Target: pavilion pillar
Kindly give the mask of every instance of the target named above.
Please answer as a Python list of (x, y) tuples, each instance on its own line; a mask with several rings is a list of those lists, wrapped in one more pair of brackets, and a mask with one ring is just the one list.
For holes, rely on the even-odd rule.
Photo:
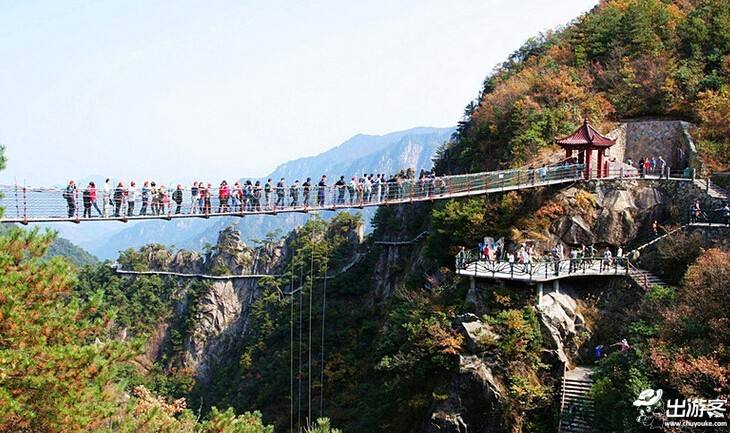
[(585, 149), (581, 149), (578, 153), (578, 163), (580, 164), (584, 164), (585, 160)]
[(604, 177), (604, 165), (605, 149), (603, 148), (599, 148), (598, 150), (597, 171), (597, 177), (600, 178)]
[(589, 148), (585, 150), (585, 178), (590, 180), (591, 176), (591, 156), (592, 150)]
[(567, 147), (566, 148), (566, 154), (565, 159), (567, 160), (571, 158), (572, 158), (572, 153), (573, 153), (571, 148)]

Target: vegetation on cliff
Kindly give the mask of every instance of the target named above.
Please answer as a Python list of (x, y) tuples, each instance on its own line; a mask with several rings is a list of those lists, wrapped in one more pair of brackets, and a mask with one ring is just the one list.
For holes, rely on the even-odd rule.
[(441, 172), (466, 172), (538, 162), (553, 148), (553, 139), (576, 128), (585, 116), (603, 127), (616, 120), (635, 117), (669, 117), (686, 119), (698, 124), (698, 147), (707, 164), (715, 170), (730, 168), (728, 122), (730, 111), (730, 3), (724, 0), (609, 0), (559, 31), (546, 33), (531, 39), (487, 78), (477, 99), (466, 107), (453, 142), (441, 150), (436, 166)]

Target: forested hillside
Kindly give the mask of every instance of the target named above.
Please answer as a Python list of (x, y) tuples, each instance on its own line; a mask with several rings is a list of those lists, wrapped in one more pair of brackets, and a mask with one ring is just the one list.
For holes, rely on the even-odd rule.
[(456, 140), (443, 149), (437, 166), (442, 172), (470, 171), (509, 166), (517, 166), (540, 160), (551, 150), (554, 138), (572, 132), (585, 116), (605, 130), (616, 120), (639, 117), (668, 117), (689, 120), (700, 126), (695, 133), (699, 149), (708, 167), (715, 170), (727, 170), (730, 165), (730, 3), (724, 0), (616, 0), (601, 2), (597, 8), (562, 29), (545, 33), (529, 40), (488, 76), (477, 99), (466, 107), (463, 121), (459, 123)]

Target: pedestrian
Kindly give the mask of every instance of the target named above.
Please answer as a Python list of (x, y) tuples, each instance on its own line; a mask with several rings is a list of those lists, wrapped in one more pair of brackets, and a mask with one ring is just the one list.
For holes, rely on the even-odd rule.
[(159, 193), (157, 185), (155, 181), (150, 181), (150, 198), (152, 214), (155, 215), (159, 215)]
[(204, 204), (203, 209), (204, 207), (204, 213), (207, 215), (211, 213), (212, 206), (211, 205), (211, 199), (213, 190), (212, 185), (211, 183), (208, 183), (205, 189)]
[(529, 247), (524, 249), (523, 257), (523, 261), (525, 269), (526, 274), (532, 274), (532, 256), (533, 254), (532, 247)]
[(228, 203), (230, 195), (230, 191), (226, 180), (223, 180), (220, 184), (218, 194), (219, 202), (218, 213), (225, 213), (229, 211)]
[(243, 188), (238, 180), (237, 182), (236, 180), (230, 194), (231, 200), (231, 210), (234, 211), (242, 212), (242, 208)]
[[(660, 177), (663, 177), (665, 172), (666, 165), (666, 161), (664, 160), (663, 156), (660, 156), (658, 160), (658, 166), (660, 174)], [(669, 177), (669, 173), (667, 173), (667, 178)]]
[(344, 204), (344, 199), (345, 193), (346, 183), (344, 179), (344, 176), (340, 176), (339, 180), (335, 182), (335, 187), (337, 194), (337, 199), (336, 203), (339, 204)]
[(147, 213), (150, 197), (150, 188), (149, 181), (144, 181), (141, 191), (141, 198), (142, 202), (141, 204), (140, 215), (145, 216)]
[(638, 167), (637, 167), (640, 172), (641, 178), (644, 178), (646, 173), (644, 166), (644, 159), (645, 158), (641, 157), (638, 163)]
[(113, 196), (114, 204), (114, 216), (118, 218), (121, 216), (120, 213), (124, 198), (124, 184), (120, 180), (114, 190)]
[(659, 234), (659, 226), (657, 220), (654, 220), (652, 224), (652, 231), (654, 236), (657, 237)]
[(623, 265), (623, 249), (621, 245), (619, 245), (619, 246), (616, 253), (616, 262), (617, 266), (619, 266)]
[(180, 214), (183, 200), (183, 192), (181, 184), (177, 184), (177, 186), (175, 190), (172, 195), (172, 199), (175, 203), (176, 205), (175, 214)]
[(352, 176), (351, 180), (348, 186), (349, 198), (350, 204), (354, 204), (356, 200), (358, 187), (358, 184), (356, 176)]
[(111, 208), (113, 204), (112, 199), (112, 192), (113, 194), (111, 182), (109, 178), (107, 178), (104, 183), (103, 188), (103, 205), (102, 203), (103, 215), (104, 217), (108, 216), (107, 207)]
[(602, 258), (600, 271), (602, 272), (605, 270), (611, 269), (610, 268), (612, 260), (612, 254), (609, 248), (607, 247), (606, 247), (603, 254), (603, 258)]
[(126, 193), (127, 199), (127, 216), (133, 216), (137, 192), (136, 189), (136, 183), (133, 181), (131, 181)]
[(511, 250), (507, 255), (507, 259), (509, 266), (510, 272), (510, 276), (513, 276), (514, 272), (515, 255), (514, 254)]
[(561, 260), (559, 255), (559, 251), (557, 247), (558, 246), (553, 246), (550, 253), (552, 262), (553, 262), (554, 274), (555, 276), (559, 275), (560, 263)]
[(372, 175), (368, 176), (365, 176), (365, 178), (363, 182), (363, 194), (364, 200), (365, 202), (369, 202), (371, 201), (372, 191), (372, 183), (371, 179)]
[(604, 346), (602, 345), (597, 345), (594, 349), (594, 362), (598, 362), (602, 359), (604, 355), (603, 354)]
[(87, 188), (83, 190), (82, 194), (83, 210), (83, 218), (91, 218), (91, 196), (89, 188), (87, 186)]
[(325, 197), (327, 186), (327, 178), (324, 174), (318, 184), (317, 195), (317, 205), (322, 208), (325, 204)]
[(650, 170), (652, 174), (654, 174), (657, 167), (657, 161), (655, 157), (653, 156), (652, 155), (650, 162)]
[(623, 338), (620, 342), (615, 343), (611, 345), (611, 347), (616, 346), (620, 347), (620, 351), (623, 352), (628, 352), (631, 348), (627, 340), (628, 339)]
[(691, 205), (690, 210), (690, 222), (692, 223), (696, 223), (701, 215), (702, 211), (700, 206), (699, 201), (695, 201), (695, 203)]
[(99, 216), (103, 216), (102, 212), (98, 206), (97, 201), (97, 190), (94, 181), (90, 181), (88, 187), (88, 191), (89, 189), (91, 203), (94, 208), (98, 212)]
[(298, 179), (296, 179), (294, 183), (290, 186), (290, 199), (291, 197), (290, 207), (293, 207), (298, 206), (299, 193), (300, 185)]
[(306, 208), (310, 205), (310, 197), (312, 185), (311, 181), (311, 177), (307, 177), (305, 181), (302, 185), (303, 199), (303, 204)]
[(205, 187), (205, 186), (204, 182), (200, 181), (198, 181), (198, 203), (197, 208), (200, 213), (204, 213), (205, 211), (205, 196), (208, 192)]
[(285, 205), (285, 191), (286, 187), (285, 183), (285, 179), (286, 178), (282, 177), (276, 186), (276, 191), (277, 199), (275, 205), (275, 207), (284, 207)]
[(644, 161), (644, 174), (646, 174), (650, 172), (651, 168), (651, 164), (649, 158), (647, 157)]
[(357, 200), (360, 204), (361, 206), (364, 202), (364, 186), (365, 178), (361, 178), (358, 180), (357, 187), (357, 193), (356, 191), (357, 196)]
[(261, 207), (262, 189), (261, 182), (257, 180), (254, 185), (252, 190), (253, 192), (253, 210), (260, 211), (262, 210)]
[(198, 203), (200, 192), (198, 182), (194, 181), (191, 188), (191, 202), (190, 213), (193, 214), (197, 213), (199, 210), (199, 201)]
[(242, 187), (242, 203), (244, 211), (251, 211), (254, 207), (254, 203), (253, 188), (251, 180), (247, 180)]
[(570, 252), (570, 256), (569, 273), (572, 273), (578, 271), (579, 267), (578, 250), (577, 248), (571, 248)]
[(164, 215), (167, 211), (167, 204), (169, 200), (167, 196), (167, 190), (164, 185), (160, 185), (157, 190), (158, 202), (158, 215)]
[(264, 191), (265, 205), (266, 209), (270, 209), (270, 197), (273, 185), (271, 180), (273, 179), (269, 178), (264, 186)]

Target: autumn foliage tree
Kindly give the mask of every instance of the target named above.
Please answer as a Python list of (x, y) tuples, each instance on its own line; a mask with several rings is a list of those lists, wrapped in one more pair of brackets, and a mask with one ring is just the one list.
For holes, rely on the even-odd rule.
[(676, 304), (665, 310), (663, 314), (664, 320), (659, 329), (658, 337), (651, 344), (651, 359), (656, 368), (667, 377), (669, 383), (687, 397), (713, 398), (718, 395), (727, 398), (730, 394), (730, 371), (728, 367), (730, 360), (730, 319), (728, 315), (730, 304), (727, 294), (727, 289), (730, 285), (730, 252), (717, 249), (710, 249), (702, 254), (698, 260), (686, 272), (683, 283), (676, 294)]

